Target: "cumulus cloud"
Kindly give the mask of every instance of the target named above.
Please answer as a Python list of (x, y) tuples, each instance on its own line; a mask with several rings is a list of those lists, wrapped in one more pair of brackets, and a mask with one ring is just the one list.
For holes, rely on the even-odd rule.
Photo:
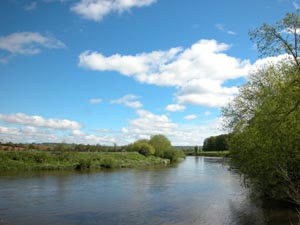
[(292, 62), (293, 60), (291, 56), (292, 55), (284, 54), (280, 54), (282, 55), (268, 57), (259, 59), (253, 64), (251, 68), (251, 72), (256, 72), (258, 69), (258, 71), (263, 68), (265, 67), (269, 67), (271, 65), (275, 65), (279, 63), (280, 62), (284, 62), (282, 61), (288, 62)]
[(167, 106), (166, 106), (165, 110), (167, 111), (174, 112), (183, 111), (187, 108), (183, 105), (175, 104), (171, 104)]
[(60, 142), (83, 144), (93, 144), (112, 145), (117, 142), (114, 137), (107, 135), (99, 135), (89, 134), (84, 132), (80, 130), (73, 130), (69, 133), (63, 132), (51, 129), (46, 129), (42, 127), (32, 127), (28, 126), (18, 127), (14, 127), (0, 126), (0, 140), (5, 142), (26, 143), (43, 143), (47, 142), (54, 143), (62, 143)]
[(2, 50), (6, 51), (12, 55), (33, 55), (41, 53), (42, 49), (43, 48), (54, 49), (63, 48), (65, 47), (64, 43), (51, 36), (47, 35), (48, 36), (41, 35), (40, 33), (34, 32), (22, 32), (18, 33), (13, 33), (7, 36), (0, 36), (0, 50)]
[(23, 113), (15, 113), (17, 114), (8, 115), (0, 114), (0, 120), (10, 124), (15, 124), (26, 125), (36, 127), (41, 127), (54, 129), (65, 130), (74, 130), (79, 129), (83, 126), (81, 124), (75, 121), (68, 120), (64, 119), (54, 119), (52, 118), (46, 119), (40, 116), (30, 116)]
[(191, 114), (184, 117), (185, 120), (193, 120), (197, 118), (198, 118), (198, 116), (194, 114)]
[(226, 87), (222, 86), (224, 81), (246, 76), (251, 66), (249, 60), (243, 60), (230, 56), (225, 53), (230, 47), (229, 45), (212, 40), (200, 40), (194, 44), (189, 48), (176, 47), (165, 51), (156, 51), (134, 55), (121, 55), (117, 54), (110, 56), (105, 56), (101, 53), (86, 51), (79, 55), (79, 66), (87, 69), (101, 71), (116, 71), (123, 75), (132, 77), (142, 83), (152, 84), (160, 86), (171, 86), (176, 87), (178, 91), (176, 94), (177, 100), (179, 104), (190, 104), (203, 105), (215, 107), (223, 106), (237, 91), (237, 87)]
[(184, 84), (176, 94), (178, 102), (183, 104), (202, 105), (213, 107), (218, 107), (226, 105), (233, 97), (234, 95), (238, 93), (238, 87), (222, 87), (222, 82), (220, 81), (205, 79), (196, 79), (188, 82)]
[(100, 22), (107, 14), (116, 12), (118, 13), (122, 13), (129, 10), (134, 7), (141, 7), (148, 6), (156, 2), (156, 0), (81, 0), (81, 1), (77, 3), (71, 7), (71, 11), (72, 11), (82, 16), (83, 18)]
[[(191, 124), (187, 125), (174, 123), (166, 114), (158, 115), (146, 110), (139, 109), (135, 112), (137, 113), (137, 118), (128, 121), (128, 126), (123, 127), (120, 131), (113, 131), (105, 129), (100, 129), (96, 131), (89, 132), (81, 129), (77, 126), (73, 126), (69, 129), (64, 129), (66, 126), (58, 125), (44, 126), (45, 120), (42, 122), (39, 117), (33, 123), (33, 118), (30, 118), (30, 122), (23, 118), (25, 116), (11, 117), (4, 117), (1, 115), (1, 120), (10, 124), (9, 126), (0, 125), (0, 140), (6, 142), (30, 143), (33, 142), (37, 143), (50, 142), (57, 143), (61, 142), (83, 144), (91, 144), (112, 145), (115, 143), (125, 145), (133, 142), (139, 139), (145, 138), (149, 138), (153, 135), (158, 134), (164, 134), (170, 139), (173, 145), (201, 145), (206, 137), (216, 135), (223, 133), (220, 129), (222, 123), (220, 118), (208, 121), (202, 121), (199, 125)], [(47, 122), (51, 123), (50, 118)]]
[(177, 124), (173, 123), (166, 115), (157, 115), (145, 110), (137, 110), (138, 118), (133, 120), (129, 120), (129, 127), (126, 127), (121, 129), (122, 133), (126, 136), (126, 135), (130, 137), (129, 142), (135, 141), (135, 140), (144, 138), (148, 138), (152, 135), (157, 134), (167, 134), (171, 131), (177, 128)]
[(136, 109), (143, 107), (142, 103), (139, 101), (136, 100), (140, 98), (140, 97), (130, 94), (128, 95), (126, 95), (119, 99), (113, 100), (109, 103), (114, 104), (122, 104), (128, 107)]
[(163, 134), (167, 136), (171, 141), (173, 145), (202, 145), (205, 138), (222, 133), (220, 129), (221, 125), (221, 119), (218, 118), (214, 120), (209, 121), (205, 121), (198, 125), (184, 125), (175, 123), (169, 119), (167, 115), (158, 115), (148, 111), (144, 110), (137, 110), (138, 118), (129, 121), (129, 126), (121, 128), (121, 136), (128, 144), (139, 139), (149, 138), (153, 135), (159, 134)]
[(102, 99), (100, 98), (93, 98), (89, 100), (89, 103), (92, 104), (98, 104), (102, 102)]

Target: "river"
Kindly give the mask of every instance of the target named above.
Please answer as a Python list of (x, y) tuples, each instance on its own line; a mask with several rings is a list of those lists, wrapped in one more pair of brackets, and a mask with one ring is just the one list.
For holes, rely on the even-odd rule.
[(220, 158), (198, 157), (187, 157), (182, 163), (164, 168), (129, 169), (100, 172), (30, 172), (16, 174), (0, 173), (0, 225), (50, 225), (55, 224), (119, 225), (149, 225), (187, 225), (191, 224), (200, 225), (290, 225), (291, 220), (296, 218), (295, 212), (281, 207), (267, 207), (258, 200), (254, 202), (249, 197), (249, 191), (241, 185), (240, 176), (229, 170)]

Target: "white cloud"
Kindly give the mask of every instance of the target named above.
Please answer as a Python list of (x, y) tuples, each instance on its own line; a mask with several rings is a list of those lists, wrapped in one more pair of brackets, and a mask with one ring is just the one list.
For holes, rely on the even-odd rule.
[(74, 136), (83, 136), (86, 134), (80, 130), (73, 130), (72, 133)]
[(139, 97), (134, 95), (128, 94), (130, 95), (126, 95), (119, 99), (113, 100), (109, 103), (114, 104), (123, 104), (128, 107), (136, 109), (143, 107), (142, 103), (140, 101), (136, 101), (136, 99), (141, 98)]
[(24, 7), (24, 10), (27, 11), (31, 11), (36, 9), (37, 7), (37, 2), (32, 2), (30, 3)]
[(173, 130), (177, 128), (177, 124), (171, 122), (169, 118), (165, 115), (156, 115), (148, 111), (144, 110), (137, 110), (138, 118), (133, 120), (129, 120), (129, 127), (122, 128), (121, 132), (122, 130), (123, 135), (128, 136), (127, 140), (129, 141), (127, 142), (132, 142), (138, 139), (148, 138), (152, 135), (157, 134), (167, 134), (171, 132)]
[(102, 99), (100, 98), (93, 98), (89, 100), (89, 103), (92, 104), (98, 104), (102, 102)]
[(61, 129), (61, 126), (40, 126), (41, 122), (36, 123), (31, 121), (29, 126), (29, 122), (21, 122), (13, 118), (5, 119), (17, 125), (15, 127), (9, 126), (0, 126), (0, 141), (7, 142), (27, 143), (34, 142), (38, 143), (47, 142), (53, 142), (57, 143), (61, 142), (72, 143), (111, 145), (115, 143), (122, 145), (130, 143), (143, 138), (150, 138), (151, 135), (160, 134), (166, 135), (171, 141), (173, 145), (202, 145), (204, 138), (222, 133), (220, 129), (222, 123), (220, 118), (208, 121), (203, 121), (199, 124), (187, 125), (175, 123), (169, 119), (167, 115), (158, 115), (148, 111), (139, 109), (137, 112), (137, 118), (127, 121), (129, 122), (128, 126), (124, 127), (118, 132), (102, 129), (98, 131), (103, 134), (97, 135), (84, 131), (80, 128), (72, 129)]
[(39, 129), (35, 127), (26, 126), (21, 128), (0, 126), (0, 137), (1, 141), (7, 142), (24, 143), (29, 143), (36, 142), (34, 143), (47, 142), (61, 142), (64, 140), (60, 140), (57, 135), (50, 131), (49, 130)]
[[(271, 65), (275, 65), (281, 62), (289, 63), (294, 61), (293, 60), (291, 56), (292, 55), (284, 54), (280, 54), (282, 55), (268, 57), (260, 59), (257, 60), (252, 66), (248, 75), (250, 75), (268, 67)], [(249, 78), (249, 76), (244, 77), (247, 78)]]
[(63, 48), (66, 46), (62, 42), (58, 40), (51, 36), (44, 36), (38, 33), (32, 32), (22, 32), (18, 33), (14, 33), (7, 36), (0, 36), (0, 49), (7, 51), (12, 54), (17, 55), (32, 55), (40, 53), (42, 50), (42, 48), (47, 48), (52, 49)]
[(198, 116), (194, 114), (191, 114), (186, 116), (185, 115), (184, 119), (189, 120), (193, 120), (197, 118), (198, 118)]
[(64, 119), (51, 119), (53, 118), (46, 119), (40, 116), (30, 116), (23, 113), (15, 113), (17, 114), (8, 115), (0, 114), (0, 120), (10, 124), (15, 124), (26, 125), (36, 127), (41, 127), (54, 129), (65, 130), (74, 130), (79, 129), (83, 126), (81, 124), (75, 121), (72, 121)]
[(236, 32), (232, 31), (228, 29), (222, 24), (216, 24), (215, 26), (218, 30), (228, 34), (231, 35), (236, 35)]
[(158, 134), (162, 134), (168, 137), (171, 141), (173, 145), (202, 145), (204, 139), (210, 136), (217, 135), (222, 133), (221, 129), (221, 119), (218, 118), (214, 120), (208, 121), (204, 121), (203, 124), (195, 125), (190, 125), (178, 124), (173, 122), (165, 115), (157, 115), (151, 112), (143, 110), (137, 110), (138, 118), (129, 121), (129, 126), (122, 128), (121, 133), (122, 131), (121, 139), (128, 143), (134, 142), (139, 139), (149, 138), (153, 135)]
[(77, 3), (71, 7), (71, 11), (72, 11), (82, 16), (83, 18), (100, 22), (107, 14), (116, 12), (118, 13), (122, 13), (129, 10), (134, 7), (139, 7), (148, 6), (156, 2), (156, 0), (81, 0), (81, 1)]
[(171, 104), (167, 106), (166, 106), (165, 110), (167, 111), (174, 112), (183, 111), (187, 108), (183, 105), (175, 104)]
[(176, 94), (178, 102), (184, 104), (203, 105), (213, 107), (218, 107), (226, 105), (233, 97), (234, 95), (238, 93), (238, 87), (222, 87), (222, 83), (219, 81), (207, 79), (195, 79), (188, 82), (183, 86), (181, 88)]
[(298, 10), (300, 7), (298, 3), (296, 2), (298, 1), (293, 1), (293, 5), (296, 10)]
[(44, 143), (42, 142), (58, 143), (67, 142), (65, 143), (88, 144), (93, 144), (112, 145), (116, 143), (116, 139), (108, 135), (100, 135), (102, 136), (92, 134), (88, 134), (80, 130), (74, 130), (69, 133), (63, 132), (51, 129), (46, 129), (42, 127), (32, 127), (28, 126), (22, 127), (10, 127), (0, 126), (0, 140), (4, 142), (27, 143)]
[(171, 86), (176, 87), (178, 91), (176, 94), (177, 100), (179, 104), (191, 104), (211, 106), (216, 107), (223, 106), (233, 95), (237, 93), (237, 87), (226, 88), (222, 86), (223, 82), (229, 79), (234, 79), (246, 76), (251, 66), (249, 60), (242, 60), (230, 56), (224, 53), (229, 49), (229, 45), (212, 40), (200, 40), (189, 48), (184, 49), (180, 47), (174, 48), (164, 51), (156, 51), (134, 55), (121, 55), (117, 54), (107, 57), (100, 53), (87, 51), (82, 53), (79, 57), (79, 66), (92, 70), (103, 71), (116, 71), (123, 75), (132, 77), (142, 83), (152, 84), (162, 86)]

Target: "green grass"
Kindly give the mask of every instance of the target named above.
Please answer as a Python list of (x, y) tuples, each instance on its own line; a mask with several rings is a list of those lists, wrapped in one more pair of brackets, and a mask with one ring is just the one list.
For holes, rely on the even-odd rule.
[(0, 171), (15, 170), (15, 171), (38, 170), (81, 170), (96, 169), (119, 168), (130, 168), (151, 166), (158, 165), (164, 165), (170, 161), (152, 156), (147, 157), (135, 152), (118, 152), (114, 153), (102, 152), (69, 152), (34, 151), (0, 151)]

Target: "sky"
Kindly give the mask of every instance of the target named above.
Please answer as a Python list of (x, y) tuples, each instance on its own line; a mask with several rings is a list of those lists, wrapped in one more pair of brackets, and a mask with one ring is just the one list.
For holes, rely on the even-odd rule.
[(246, 81), (251, 69), (261, 60), (254, 44), (247, 33), (265, 23), (273, 24), (281, 19), (289, 12), (294, 12), (300, 2), (289, 0), (254, 0), (250, 1), (230, 0), (84, 0), (0, 0), (0, 142), (44, 143), (55, 142), (112, 145), (123, 145), (158, 134), (162, 134), (169, 138), (173, 145), (201, 146), (205, 138), (227, 132), (222, 127), (221, 109), (237, 94), (239, 89)]

